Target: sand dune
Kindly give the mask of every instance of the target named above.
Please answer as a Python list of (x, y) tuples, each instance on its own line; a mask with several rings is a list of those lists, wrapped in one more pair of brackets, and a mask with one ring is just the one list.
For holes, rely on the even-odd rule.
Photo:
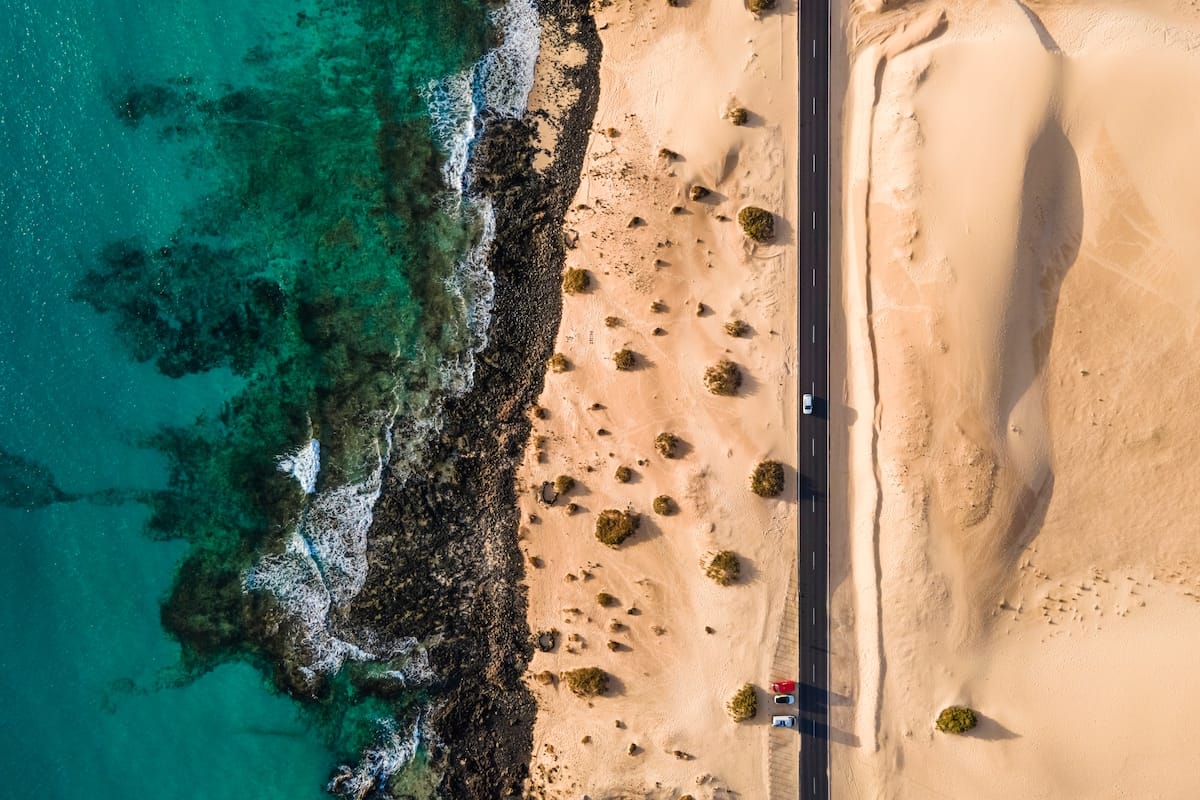
[[(854, 733), (859, 746), (834, 749), (834, 788), (852, 797), (1188, 797), (1200, 792), (1200, 774), (1185, 723), (1200, 710), (1200, 689), (1184, 678), (1200, 621), (1194, 593), (1200, 556), (1192, 462), (1200, 451), (1200, 427), (1187, 411), (1200, 370), (1190, 351), (1198, 322), (1200, 163), (1193, 151), (1200, 124), (1200, 62), (1195, 57), (1200, 19), (1187, 5), (989, 2), (908, 5), (888, 11), (856, 9), (845, 135), (844, 257), (847, 361), (844, 391), (852, 488), (847, 507), (849, 573), (834, 594), (835, 679), (848, 702), (836, 708), (834, 724)], [(977, 707), (985, 722), (967, 738), (934, 734), (931, 722), (940, 708), (955, 701)]]

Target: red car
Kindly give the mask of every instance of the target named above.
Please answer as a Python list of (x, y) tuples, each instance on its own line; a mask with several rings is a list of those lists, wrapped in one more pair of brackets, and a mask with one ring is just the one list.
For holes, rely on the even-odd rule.
[(770, 684), (770, 688), (773, 693), (790, 693), (795, 691), (796, 687), (795, 681), (789, 680), (774, 682)]

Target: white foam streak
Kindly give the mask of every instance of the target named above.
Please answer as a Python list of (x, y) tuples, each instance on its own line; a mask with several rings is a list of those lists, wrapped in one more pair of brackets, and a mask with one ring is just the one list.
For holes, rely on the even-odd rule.
[(313, 494), (316, 490), (316, 484), (320, 466), (320, 445), (318, 440), (312, 438), (308, 443), (294, 451), (276, 459), (280, 471), (292, 475), (300, 485), (305, 494)]
[(419, 716), (406, 731), (402, 731), (396, 721), (391, 719), (378, 719), (379, 730), (376, 736), (376, 744), (364, 751), (361, 758), (353, 767), (343, 765), (339, 770), (339, 774), (328, 784), (327, 791), (355, 798), (365, 797), (411, 760), (421, 743), (422, 720)]

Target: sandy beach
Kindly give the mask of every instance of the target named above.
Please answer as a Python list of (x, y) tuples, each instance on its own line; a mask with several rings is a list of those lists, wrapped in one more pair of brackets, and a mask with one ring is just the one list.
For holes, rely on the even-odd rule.
[[(547, 374), (518, 486), (531, 630), (543, 635), (526, 677), (538, 703), (528, 795), (537, 798), (622, 797), (769, 797), (771, 749), (798, 748), (798, 735), (770, 731), (768, 682), (795, 669), (794, 591), (788, 591), (795, 560), (795, 175), (796, 171), (795, 10), (789, 3), (757, 19), (740, 4), (633, 5), (623, 0), (593, 9), (603, 45), (599, 104), (576, 198), (566, 216), (567, 268), (587, 271), (587, 290), (565, 295), (555, 351), (563, 357)], [(557, 91), (553, 75), (577, 55), (544, 39), (531, 109), (572, 100)], [(615, 550), (595, 538), (596, 519), (604, 509), (631, 510), (641, 515), (637, 532)], [(608, 692), (590, 699), (575, 696), (558, 676), (567, 670), (595, 666), (610, 675)], [(765, 458), (784, 464), (785, 486), (779, 497), (762, 498), (750, 491), (750, 473)], [(735, 217), (748, 204), (774, 213), (775, 237), (756, 244), (745, 238)], [(705, 370), (724, 359), (737, 365), (742, 382), (734, 396), (713, 395), (705, 388)], [(724, 705), (745, 682), (757, 687), (759, 714), (750, 722), (734, 723)], [(736, 554), (741, 575), (726, 587), (706, 577), (705, 564), (720, 550)], [(678, 436), (676, 458), (662, 458), (654, 444), (661, 432)], [(626, 349), (633, 353), (633, 369), (617, 370), (612, 355)], [(574, 486), (557, 497), (543, 483), (571, 477)], [(670, 498), (665, 516), (652, 510), (659, 496)], [(551, 147), (556, 131), (543, 127), (542, 147)], [(747, 111), (743, 125), (730, 118), (736, 107)], [(733, 336), (728, 323), (745, 323)]]
[[(1097, 798), (1197, 796), (1200, 773), (1187, 729), (1200, 710), (1200, 685), (1190, 678), (1200, 623), (1195, 457), (1200, 451), (1200, 426), (1191, 410), (1200, 375), (1192, 350), (1200, 315), (1197, 134), (1200, 130), (1200, 18), (1192, 4), (1144, 0), (1131, 3), (914, 3), (852, 9), (843, 137), (842, 340), (832, 359), (846, 364), (830, 427), (843, 429), (850, 489), (832, 549), (844, 557), (833, 598), (832, 795), (839, 797)], [(936, 732), (932, 721), (951, 703), (975, 708), (981, 724), (963, 737)]]

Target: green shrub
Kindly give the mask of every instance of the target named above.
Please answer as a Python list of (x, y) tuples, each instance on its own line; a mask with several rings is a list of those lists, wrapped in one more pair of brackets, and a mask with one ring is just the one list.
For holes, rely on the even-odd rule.
[(574, 294), (586, 291), (590, 285), (590, 278), (586, 270), (577, 268), (569, 268), (563, 273), (562, 288), (565, 293)]
[(665, 516), (671, 515), (675, 513), (677, 509), (677, 505), (672, 498), (666, 495), (660, 495), (654, 499), (652, 506), (655, 513)]
[(588, 698), (602, 695), (607, 691), (609, 678), (608, 673), (597, 667), (584, 667), (560, 673), (562, 678), (570, 690), (579, 697)]
[(623, 349), (613, 353), (613, 360), (617, 369), (623, 371), (628, 371), (634, 369), (636, 362), (636, 355), (630, 349)]
[(671, 433), (665, 432), (659, 434), (655, 439), (654, 445), (659, 454), (665, 458), (671, 459), (677, 457), (680, 444), (679, 438)]
[(977, 724), (977, 715), (972, 709), (962, 706), (951, 706), (942, 710), (937, 719), (936, 726), (939, 731), (956, 734), (962, 734), (974, 728)]
[(710, 393), (721, 396), (735, 396), (741, 384), (742, 378), (739, 367), (727, 359), (723, 359), (717, 363), (707, 368), (704, 375), (704, 384)]
[(731, 123), (736, 126), (743, 126), (748, 120), (748, 113), (746, 109), (741, 107), (734, 107), (728, 111), (728, 118)]
[(560, 353), (554, 353), (548, 360), (547, 365), (554, 373), (561, 373), (566, 371), (570, 368), (570, 363), (564, 354)]
[(775, 7), (776, 0), (748, 0), (748, 6), (750, 11), (755, 14), (760, 14), (764, 11), (769, 10)]
[(596, 602), (603, 607), (612, 607), (619, 604), (619, 600), (614, 596), (606, 592), (601, 592), (596, 595)]
[(613, 548), (617, 548), (630, 536), (637, 530), (640, 521), (637, 514), (629, 511), (621, 511), (614, 509), (606, 509), (599, 513), (596, 521), (595, 534), (596, 538), (604, 544)]
[(784, 489), (784, 471), (781, 463), (771, 460), (764, 460), (755, 467), (750, 480), (750, 488), (756, 494), (762, 497), (777, 497)]
[(753, 686), (747, 683), (742, 686), (730, 699), (725, 707), (733, 720), (740, 723), (754, 718), (757, 714), (757, 697)]
[(713, 556), (705, 569), (705, 575), (723, 587), (735, 583), (740, 575), (740, 563), (736, 555), (730, 551), (720, 551)]
[(747, 206), (738, 213), (738, 220), (746, 236), (752, 240), (759, 242), (769, 241), (774, 235), (774, 214), (764, 209), (752, 206)]
[(555, 491), (560, 495), (565, 494), (573, 489), (576, 482), (571, 476), (565, 475), (560, 475), (555, 479), (554, 484)]
[(697, 184), (690, 187), (689, 192), (689, 198), (693, 201), (699, 201), (710, 195), (711, 191), (706, 187)]
[(632, 478), (632, 471), (629, 467), (621, 465), (616, 468), (614, 476), (617, 481), (621, 483), (628, 483)]
[(749, 331), (749, 326), (745, 321), (738, 319), (727, 321), (724, 325), (724, 329), (728, 336), (739, 338), (746, 335)]

